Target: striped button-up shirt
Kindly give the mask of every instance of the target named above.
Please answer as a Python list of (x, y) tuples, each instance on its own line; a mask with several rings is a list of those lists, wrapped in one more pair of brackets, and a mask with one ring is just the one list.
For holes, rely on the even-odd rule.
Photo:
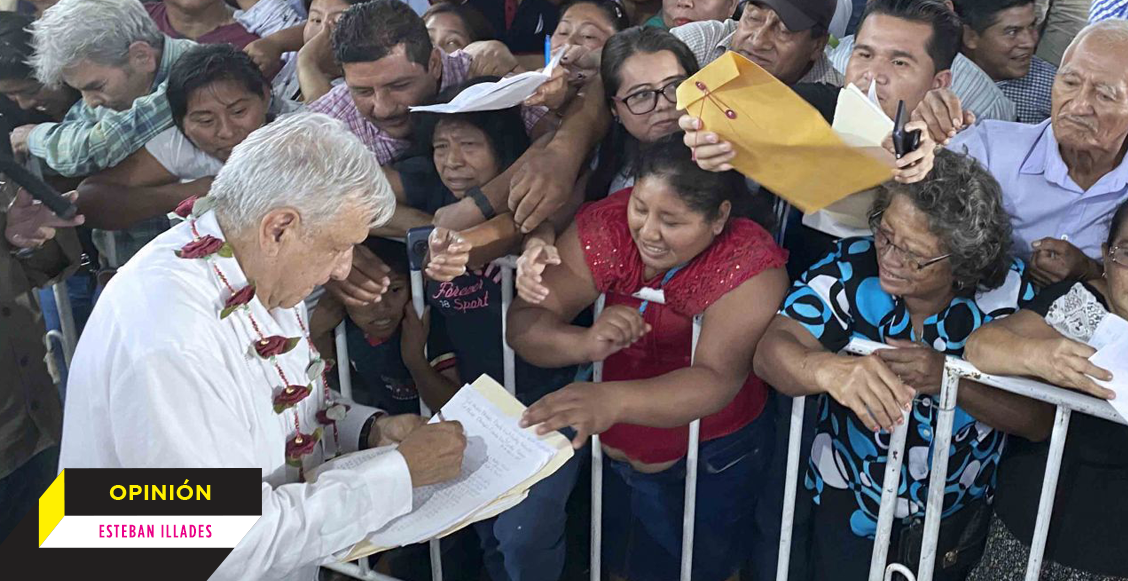
[[(964, 109), (973, 112), (977, 119), (992, 119), (1010, 121), (1016, 120), (1016, 109), (1014, 104), (987, 74), (964, 55), (958, 53), (952, 65), (951, 91), (959, 98)], [(855, 39), (853, 35), (840, 40), (839, 47), (829, 51), (831, 61), (836, 69), (844, 73), (853, 50)]]
[(1112, 18), (1128, 18), (1128, 0), (1093, 0), (1090, 8), (1089, 17), (1089, 23), (1093, 23)]
[[(394, 161), (410, 147), (411, 141), (394, 137), (381, 130), (364, 116), (357, 108), (347, 85), (343, 84), (335, 87), (329, 92), (308, 106), (307, 111), (326, 114), (345, 123), (349, 130), (359, 138), (377, 158), (380, 165), (387, 165)], [(452, 86), (456, 86), (468, 80), (472, 56), (462, 50), (449, 54), (441, 53), (442, 73), (440, 91)], [(521, 106), (521, 113), (527, 130), (531, 130), (548, 111), (543, 107), (529, 107)]]
[[(673, 28), (670, 32), (685, 43), (695, 55), (700, 66), (704, 67), (732, 48), (732, 42), (738, 23), (731, 19), (723, 22), (717, 21), (700, 21)], [(841, 87), (843, 83), (843, 75), (833, 67), (824, 54), (812, 64), (811, 69), (797, 82), (802, 83), (822, 83)]]
[(136, 99), (129, 110), (116, 111), (103, 107), (91, 108), (83, 100), (75, 103), (60, 123), (44, 123), (37, 126), (29, 133), (28, 146), (31, 154), (44, 160), (48, 166), (64, 176), (82, 176), (115, 166), (158, 134), (174, 124), (166, 95), (169, 70), (182, 54), (197, 44), (190, 40), (165, 37), (159, 65), (149, 94)]

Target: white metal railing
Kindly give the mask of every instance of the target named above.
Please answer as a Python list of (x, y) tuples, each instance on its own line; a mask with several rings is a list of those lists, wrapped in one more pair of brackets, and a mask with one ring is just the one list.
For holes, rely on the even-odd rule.
[[(931, 581), (934, 570), (951, 438), (960, 378), (1054, 405), (1056, 410), (1046, 468), (1025, 580), (1035, 581), (1039, 578), (1070, 417), (1074, 411), (1121, 424), (1128, 424), (1107, 401), (1073, 391), (1023, 378), (985, 374), (966, 361), (947, 356), (937, 413), (930, 478), (919, 567), (915, 574), (903, 564), (886, 564), (909, 418), (894, 429), (889, 447), (876, 535), (868, 581), (890, 580), (895, 572), (912, 581)], [(777, 577), (777, 581), (786, 581), (788, 576), (804, 406), (806, 398), (798, 397), (793, 400)], [(853, 339), (844, 351), (863, 356), (889, 346), (867, 340)]]
[[(502, 301), (502, 333), (504, 386), (510, 394), (515, 394), (515, 354), (504, 338), (507, 327), (507, 314), (513, 299), (514, 289), (513, 280), (517, 257), (513, 256), (505, 256), (495, 260), (493, 264), (501, 269), (502, 279), (501, 285)], [(346, 330), (346, 325), (343, 320), (336, 328), (334, 334), (338, 365), (338, 373), (341, 395), (348, 399), (352, 399), (352, 389)], [(330, 569), (351, 577), (368, 581), (398, 581), (394, 578), (371, 571), (367, 557), (363, 557), (354, 563), (344, 563), (325, 565)], [(422, 317), (425, 304), (423, 270), (412, 268), (410, 272), (413, 307), (417, 316)], [(440, 539), (433, 539), (428, 542), (433, 581), (443, 580)], [(427, 416), (431, 413), (420, 395), (419, 402), (421, 416)]]
[[(682, 552), (680, 571), (680, 581), (691, 580), (692, 569), (699, 449), (700, 419), (695, 419), (689, 425), (683, 521)], [(592, 435), (592, 447), (591, 556), (590, 581), (600, 581), (601, 575), (603, 454), (599, 435)], [(659, 289), (644, 288), (633, 296), (657, 304), (665, 304), (664, 293)], [(698, 314), (693, 319), (691, 350), (691, 366), (695, 358), (697, 345), (701, 331), (702, 315)], [(595, 362), (593, 366), (593, 382), (602, 382), (602, 362)], [(605, 295), (601, 295), (595, 304), (594, 317), (597, 320), (605, 305)]]
[[(690, 423), (686, 463), (685, 504), (683, 515), (683, 529), (681, 571), (680, 577), (682, 581), (691, 579), (699, 449), (700, 418)], [(601, 545), (603, 457), (599, 435), (592, 435), (591, 581), (598, 581), (601, 573)], [(507, 314), (513, 299), (514, 289), (513, 281), (517, 257), (505, 256), (492, 262), (501, 269), (503, 366), (505, 389), (515, 395), (515, 353), (504, 339), (507, 329)], [(352, 392), (344, 321), (335, 329), (335, 337), (341, 393), (346, 398), (351, 398)], [(388, 581), (394, 579), (371, 571), (366, 556), (355, 563), (334, 564), (326, 567), (343, 574), (368, 581)], [(422, 316), (425, 301), (422, 271), (413, 268), (411, 272), (412, 300), (417, 315)], [(430, 541), (430, 553), (433, 581), (442, 581), (441, 551), (438, 539)], [(664, 304), (664, 295), (660, 289), (642, 289), (635, 297), (657, 304)], [(696, 315), (693, 320), (691, 364), (694, 359), (701, 329), (702, 315)], [(593, 363), (593, 381), (602, 382), (602, 362)], [(601, 294), (595, 305), (595, 317), (599, 316), (606, 299)], [(429, 413), (420, 397), (421, 412), (425, 415)]]

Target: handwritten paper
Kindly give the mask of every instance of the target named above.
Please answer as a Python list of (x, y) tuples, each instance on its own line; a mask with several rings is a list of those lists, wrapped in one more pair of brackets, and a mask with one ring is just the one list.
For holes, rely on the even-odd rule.
[(312, 469), (307, 476), (308, 482), (316, 482), (317, 478), (326, 472), (333, 470), (354, 470), (365, 464), (382, 456), (396, 450), (396, 445), (390, 445), (355, 452), (343, 455), (328, 461)]
[(546, 67), (540, 71), (531, 71), (504, 78), (496, 82), (479, 83), (466, 88), (448, 103), (432, 105), (409, 107), (410, 112), (453, 113), (499, 110), (517, 106), (533, 95), (540, 86), (550, 79), (553, 71), (563, 57), (565, 51), (561, 49), (552, 58)]
[[(442, 408), (441, 413), (446, 420), (460, 421), (467, 439), (461, 474), (452, 481), (416, 488), (413, 492), (413, 511), (396, 519), (352, 548), (342, 560), (351, 560), (380, 551), (444, 536), (474, 522), (490, 518), (515, 505), (525, 498), (529, 487), (550, 475), (572, 456), (571, 445), (558, 432), (539, 437), (532, 429), (521, 429), (517, 423), (525, 408), (495, 381), (484, 375), (473, 384), (465, 386)], [(430, 422), (439, 421), (437, 414)]]

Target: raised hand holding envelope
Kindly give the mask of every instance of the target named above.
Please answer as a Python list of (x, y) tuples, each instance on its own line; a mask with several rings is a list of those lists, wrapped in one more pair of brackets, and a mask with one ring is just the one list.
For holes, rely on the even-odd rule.
[(730, 163), (739, 171), (788, 201), (805, 213), (816, 211), (851, 194), (880, 184), (892, 176), (892, 169), (874, 154), (846, 144), (822, 118), (816, 110), (762, 68), (731, 50), (682, 83), (677, 90), (678, 108), (701, 119), (706, 130), (716, 133), (732, 145), (736, 155)]

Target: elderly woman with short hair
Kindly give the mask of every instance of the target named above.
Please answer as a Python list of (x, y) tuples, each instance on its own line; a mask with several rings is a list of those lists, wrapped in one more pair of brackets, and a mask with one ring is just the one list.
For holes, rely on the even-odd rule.
[[(890, 560), (905, 562), (905, 553), (916, 550), (911, 532), (921, 524), (927, 497), (935, 415), (946, 355), (961, 356), (967, 336), (982, 323), (1013, 312), (1035, 296), (1023, 263), (1010, 256), (1011, 232), (997, 182), (974, 160), (949, 151), (940, 151), (930, 177), (913, 185), (890, 182), (880, 186), (872, 214), (873, 237), (847, 238), (797, 280), (761, 342), (754, 361), (756, 373), (786, 395), (820, 395), (817, 431), (805, 480), (807, 496), (815, 502), (809, 565), (812, 579), (865, 579), (869, 564), (879, 507), (890, 433), (908, 415), (908, 431)], [(1040, 404), (963, 380), (956, 414), (940, 537), (938, 579), (960, 579), (975, 562), (985, 531), (974, 523), (982, 521), (1006, 431), (1035, 439), (1045, 438), (1051, 416)], [(855, 336), (891, 346), (865, 358), (838, 353)]]

